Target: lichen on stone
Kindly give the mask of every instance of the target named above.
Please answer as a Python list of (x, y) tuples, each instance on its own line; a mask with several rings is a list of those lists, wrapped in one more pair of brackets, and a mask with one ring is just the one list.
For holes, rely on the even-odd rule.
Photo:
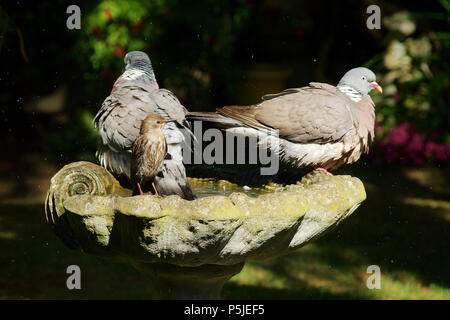
[[(210, 179), (196, 181), (198, 186), (208, 184), (216, 188), (226, 187), (233, 191), (228, 195), (215, 195), (187, 201), (176, 195), (160, 197), (150, 195), (130, 196), (130, 192), (120, 187), (117, 182), (104, 168), (88, 163), (77, 163), (64, 168), (54, 177), (45, 208), (54, 220), (53, 224), (67, 240), (72, 240), (84, 251), (125, 257), (144, 263), (168, 263), (183, 266), (199, 266), (205, 264), (234, 265), (249, 259), (262, 259), (288, 252), (302, 246), (333, 228), (352, 213), (366, 197), (363, 185), (359, 179), (348, 176), (331, 176), (320, 173), (309, 174), (296, 184), (286, 186), (274, 185), (258, 188), (262, 192), (256, 197), (246, 191), (257, 188), (244, 188)], [(66, 190), (81, 180), (84, 186), (78, 185), (74, 194)], [(54, 200), (61, 204), (58, 214), (54, 214)]]

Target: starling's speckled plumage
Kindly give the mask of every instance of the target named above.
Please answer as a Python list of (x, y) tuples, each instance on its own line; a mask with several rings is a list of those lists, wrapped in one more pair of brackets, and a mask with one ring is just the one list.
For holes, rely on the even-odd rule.
[[(144, 194), (142, 189), (146, 182), (152, 182), (160, 170), (160, 168), (167, 153), (167, 145), (165, 137), (162, 130), (167, 120), (163, 116), (156, 114), (151, 114), (145, 118), (142, 122), (140, 130), (140, 134), (133, 144), (131, 160), (131, 177), (135, 195), (139, 190), (139, 194)], [(153, 185), (155, 194), (159, 194), (157, 190)]]
[(125, 176), (131, 181), (131, 150), (134, 142), (138, 137), (142, 120), (149, 114), (157, 113), (163, 116), (168, 120), (174, 120), (163, 127), (163, 131), (167, 144), (169, 157), (164, 160), (160, 171), (154, 181), (159, 194), (164, 195), (176, 194), (185, 199), (193, 199), (194, 195), (187, 180), (182, 154), (182, 146), (185, 142), (185, 137), (182, 131), (187, 125), (185, 118), (187, 111), (171, 91), (164, 89), (160, 89), (156, 80), (149, 57), (144, 52), (135, 51), (127, 53), (125, 57), (126, 70), (116, 81), (110, 94), (106, 99), (94, 119), (95, 127), (98, 128), (101, 141), (97, 156), (101, 164), (117, 176)]

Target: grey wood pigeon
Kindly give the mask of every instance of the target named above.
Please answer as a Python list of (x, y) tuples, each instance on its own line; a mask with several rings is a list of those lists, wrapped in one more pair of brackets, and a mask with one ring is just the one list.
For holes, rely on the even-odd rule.
[(167, 155), (162, 164), (161, 170), (155, 178), (154, 182), (160, 195), (178, 194), (185, 199), (193, 199), (194, 195), (187, 180), (182, 155), (182, 145), (186, 138), (181, 130), (188, 129), (185, 117), (187, 110), (179, 101), (173, 93), (165, 89), (160, 89), (156, 80), (152, 65), (148, 55), (140, 51), (133, 51), (126, 54), (124, 60), (126, 65), (124, 73), (114, 83), (111, 93), (104, 101), (94, 120), (94, 124), (99, 132), (101, 143), (96, 154), (102, 166), (106, 168), (116, 175), (124, 175), (130, 180), (131, 153), (134, 141), (138, 138), (142, 121), (151, 113), (160, 114), (170, 121), (164, 126), (163, 130), (167, 143)]
[(377, 84), (375, 74), (367, 68), (360, 67), (349, 70), (341, 79), (337, 87), (323, 83), (311, 82), (308, 86), (286, 90), (280, 93), (263, 96), (262, 102), (256, 105), (244, 106), (227, 106), (218, 109), (214, 112), (191, 112), (186, 116), (190, 120), (209, 121), (212, 125), (233, 133), (247, 136), (270, 137), (276, 137), (276, 143), (269, 143), (268, 146), (278, 153), (283, 162), (295, 167), (311, 167), (326, 171), (335, 169), (344, 164), (352, 163), (358, 160), (362, 153), (368, 152), (369, 146), (374, 138), (375, 115), (373, 102), (368, 94), (373, 88), (382, 93), (382, 88)]

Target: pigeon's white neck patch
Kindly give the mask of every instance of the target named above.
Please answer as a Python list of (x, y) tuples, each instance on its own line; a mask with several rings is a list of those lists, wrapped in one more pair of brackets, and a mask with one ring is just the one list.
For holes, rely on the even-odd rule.
[(341, 92), (345, 94), (353, 101), (357, 102), (361, 100), (362, 98), (362, 94), (355, 89), (349, 86), (343, 85), (339, 86), (336, 87), (341, 91)]
[(134, 69), (129, 69), (124, 72), (121, 77), (122, 79), (130, 81), (141, 81), (144, 83), (146, 83), (156, 87), (157, 88), (159, 88), (158, 84), (152, 71), (150, 74), (150, 72), (133, 68)]
[(129, 69), (131, 70), (127, 70), (122, 76), (128, 80), (135, 80), (141, 77), (145, 76), (145, 72), (140, 70), (134, 69)]

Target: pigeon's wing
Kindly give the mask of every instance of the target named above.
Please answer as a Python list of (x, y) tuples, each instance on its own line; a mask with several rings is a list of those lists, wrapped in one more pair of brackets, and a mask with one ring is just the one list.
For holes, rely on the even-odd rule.
[(166, 117), (167, 117), (171, 120), (176, 120), (181, 126), (185, 120), (185, 117), (188, 111), (180, 102), (174, 94), (170, 91), (166, 89), (159, 89), (151, 92), (150, 94), (150, 98), (153, 102), (160, 110), (164, 112)]
[[(228, 118), (233, 119), (232, 126), (236, 126), (245, 125), (256, 129), (265, 131), (269, 133), (276, 133), (273, 128), (270, 127), (259, 121), (256, 117), (259, 107), (260, 106), (225, 106), (216, 110), (219, 116), (225, 116), (224, 121)], [(221, 117), (217, 119), (221, 122)], [(208, 119), (205, 115), (202, 117)]]
[(264, 95), (261, 99), (264, 101), (279, 97), (285, 95), (298, 92), (299, 89), (297, 88), (289, 88), (291, 89), (287, 89), (279, 93), (273, 94), (268, 94)]
[(182, 147), (180, 144), (167, 144), (167, 152), (170, 156), (163, 161), (161, 170), (155, 178), (154, 182), (159, 193), (167, 195), (170, 194), (177, 194), (184, 199), (191, 200), (195, 198), (186, 176), (185, 168), (183, 164)]
[(280, 136), (297, 143), (321, 143), (338, 142), (348, 133), (355, 130), (357, 123), (356, 116), (353, 107), (354, 102), (349, 99), (334, 87), (326, 84), (316, 83), (311, 83), (309, 86), (301, 88), (296, 92), (288, 94), (263, 102), (256, 116), (256, 119), (268, 126), (278, 128)]
[(101, 108), (94, 119), (95, 126), (98, 127), (101, 140), (103, 144), (108, 146), (115, 151), (121, 151), (130, 150), (139, 133), (141, 122), (149, 113), (156, 112), (157, 106), (153, 103), (149, 97), (149, 89), (145, 87), (137, 85), (127, 85), (129, 84), (115, 88), (112, 92), (110, 96), (106, 98)]
[(259, 129), (261, 126), (278, 130), (279, 136), (296, 143), (326, 143), (339, 141), (357, 126), (356, 117), (353, 108), (353, 102), (331, 85), (311, 82), (309, 86), (296, 89), (289, 89), (279, 94), (267, 97), (260, 105), (248, 107), (229, 107), (225, 113), (220, 113), (238, 120), (248, 126)]
[[(119, 151), (130, 151), (130, 156), (126, 157), (129, 161), (134, 141), (138, 138), (142, 120), (150, 113), (158, 113), (171, 120), (175, 120), (180, 125), (184, 127), (185, 115), (187, 111), (169, 90), (161, 89), (155, 89), (144, 84), (128, 81), (114, 88), (112, 93), (104, 102), (94, 120), (94, 124), (98, 129), (103, 145), (114, 151), (113, 154), (124, 154)], [(155, 178), (155, 183), (160, 194), (178, 194), (185, 199), (193, 199), (194, 196), (187, 180), (183, 163), (182, 148), (184, 141), (184, 136), (180, 128), (173, 122), (166, 124), (163, 130), (167, 143), (167, 153), (171, 155), (163, 161), (161, 172)], [(129, 175), (129, 169), (121, 170)]]

